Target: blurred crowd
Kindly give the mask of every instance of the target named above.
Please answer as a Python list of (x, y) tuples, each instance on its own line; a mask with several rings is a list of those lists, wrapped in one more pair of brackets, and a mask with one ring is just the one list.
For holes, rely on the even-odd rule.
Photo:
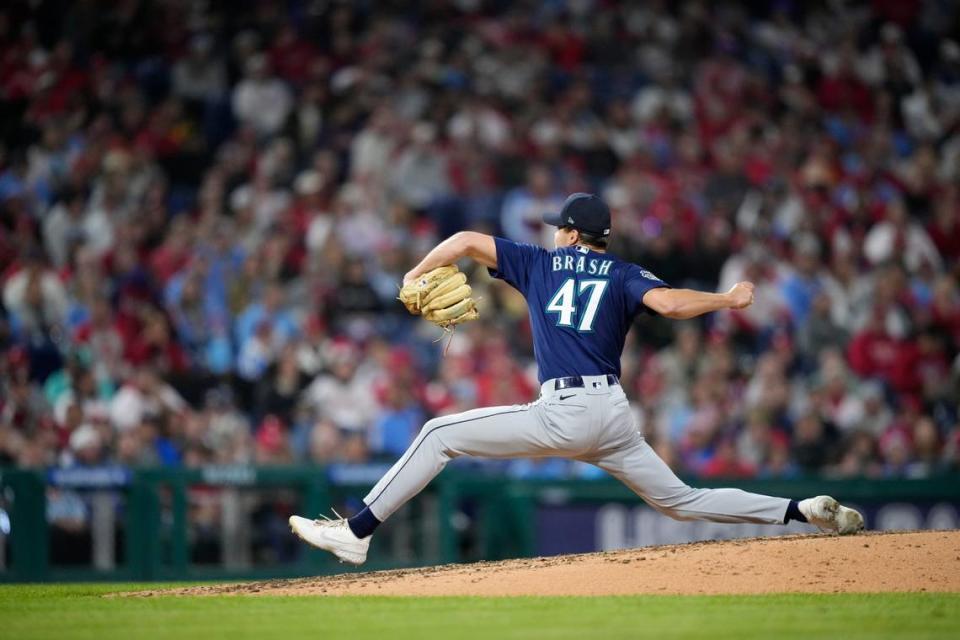
[[(402, 275), (437, 241), (462, 228), (546, 245), (553, 236), (538, 220), (572, 191), (600, 192), (614, 210), (614, 250), (674, 285), (722, 291), (741, 279), (757, 283), (755, 305), (680, 324), (643, 316), (628, 339), (622, 381), (646, 435), (675, 471), (691, 475), (729, 477), (856, 476), (917, 477), (960, 469), (960, 9), (949, 1), (804, 2), (784, 0), (761, 3), (441, 0), (406, 2), (117, 0), (10, 1), (0, 11), (0, 464), (19, 466), (275, 464), (384, 461), (399, 456), (428, 417), (480, 406), (529, 402), (538, 392), (525, 305), (519, 295), (477, 271), (482, 319), (458, 329), (444, 357), (434, 328), (407, 315), (395, 298)], [(515, 476), (593, 475), (596, 471), (564, 461), (489, 463)]]

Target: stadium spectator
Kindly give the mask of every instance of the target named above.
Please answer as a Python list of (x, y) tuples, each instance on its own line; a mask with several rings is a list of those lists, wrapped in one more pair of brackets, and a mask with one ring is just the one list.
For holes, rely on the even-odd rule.
[(233, 90), (232, 103), (235, 116), (241, 123), (251, 126), (258, 135), (267, 136), (277, 133), (285, 122), (293, 106), (290, 88), (280, 79), (273, 75), (268, 59), (262, 54), (258, 53), (249, 57), (245, 62), (245, 78), (239, 82)]

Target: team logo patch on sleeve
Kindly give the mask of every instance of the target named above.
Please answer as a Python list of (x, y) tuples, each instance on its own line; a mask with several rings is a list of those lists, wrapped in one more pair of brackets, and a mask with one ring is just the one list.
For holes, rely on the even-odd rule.
[(645, 269), (641, 269), (640, 272), (643, 277), (648, 279), (659, 280), (661, 279), (656, 276), (656, 275), (649, 271)]

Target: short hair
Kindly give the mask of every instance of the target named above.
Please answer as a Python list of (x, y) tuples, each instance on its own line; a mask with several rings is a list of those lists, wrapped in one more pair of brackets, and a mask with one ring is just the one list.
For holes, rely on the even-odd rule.
[(561, 227), (565, 230), (576, 229), (580, 235), (580, 239), (582, 243), (590, 246), (606, 250), (608, 247), (609, 241), (609, 237), (587, 232), (568, 225), (568, 226)]

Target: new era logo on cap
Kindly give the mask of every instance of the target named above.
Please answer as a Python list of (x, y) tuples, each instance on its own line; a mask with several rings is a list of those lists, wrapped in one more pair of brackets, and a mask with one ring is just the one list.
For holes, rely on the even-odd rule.
[(575, 193), (569, 196), (559, 212), (544, 213), (543, 219), (545, 223), (555, 226), (569, 226), (590, 234), (606, 236), (610, 234), (611, 223), (609, 207), (595, 194)]

